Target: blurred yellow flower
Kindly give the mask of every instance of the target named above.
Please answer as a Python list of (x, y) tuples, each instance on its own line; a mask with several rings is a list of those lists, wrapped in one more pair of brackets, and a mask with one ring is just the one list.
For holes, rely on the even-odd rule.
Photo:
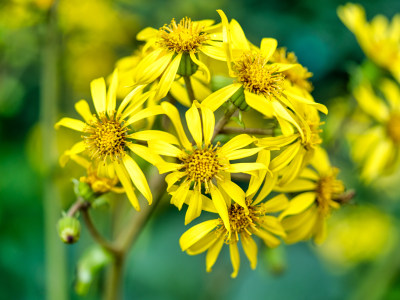
[(396, 79), (400, 82), (400, 14), (395, 15), (390, 24), (386, 17), (382, 15), (376, 15), (370, 23), (366, 21), (365, 10), (361, 5), (357, 4), (347, 3), (347, 4), (338, 8), (338, 15), (342, 21), (355, 36), (365, 54), (373, 61), (380, 66), (390, 71)]
[(386, 100), (386, 102), (376, 94), (369, 83), (365, 82), (359, 86), (354, 91), (354, 96), (362, 110), (373, 120), (373, 123), (368, 129), (357, 136), (352, 142), (352, 155), (355, 161), (362, 165), (361, 177), (366, 181), (370, 181), (377, 178), (378, 176), (394, 172), (399, 165), (400, 159), (400, 87), (394, 82), (386, 79), (381, 81), (379, 88)]
[(105, 174), (107, 178), (112, 178), (114, 170), (135, 210), (141, 210), (132, 185), (132, 182), (148, 201), (151, 205), (152, 195), (145, 176), (135, 161), (126, 153), (127, 149), (153, 164), (160, 158), (151, 152), (147, 147), (135, 143), (131, 140), (147, 140), (164, 134), (163, 132), (150, 130), (131, 132), (129, 126), (152, 115), (163, 114), (163, 109), (157, 105), (141, 110), (142, 105), (148, 97), (148, 93), (140, 94), (144, 86), (139, 86), (126, 96), (116, 112), (116, 93), (118, 78), (118, 74), (115, 70), (108, 93), (106, 91), (106, 84), (104, 78), (95, 79), (91, 83), (92, 97), (97, 114), (92, 114), (87, 101), (83, 100), (76, 103), (75, 108), (85, 121), (69, 118), (62, 118), (54, 127), (63, 126), (81, 132), (83, 140), (77, 143), (60, 157), (60, 162), (63, 166), (70, 156), (87, 151), (92, 159), (96, 164), (98, 174)]
[[(236, 203), (231, 203), (228, 209), (228, 219), (230, 228), (227, 228), (225, 222), (220, 218), (206, 221), (194, 226), (185, 232), (181, 237), (179, 242), (182, 250), (191, 255), (196, 255), (206, 251), (206, 271), (210, 272), (218, 257), (224, 243), (229, 245), (230, 254), (233, 271), (231, 275), (233, 278), (237, 276), (240, 265), (240, 258), (238, 246), (239, 240), (247, 257), (250, 262), (251, 268), (255, 270), (257, 263), (257, 245), (253, 238), (254, 235), (262, 239), (265, 244), (271, 248), (277, 247), (281, 242), (276, 236), (285, 237), (285, 232), (277, 217), (272, 214), (281, 211), (287, 207), (288, 201), (284, 194), (280, 194), (264, 202), (261, 202), (269, 195), (270, 189), (262, 188), (256, 198), (255, 195), (257, 190), (253, 193), (247, 195), (246, 199), (247, 211)], [(209, 212), (217, 212), (212, 203), (208, 198), (204, 197), (205, 206)], [(224, 195), (225, 200), (230, 203), (230, 197)]]
[(327, 153), (321, 148), (316, 148), (314, 156), (311, 164), (315, 171), (310, 168), (306, 168), (300, 173), (299, 177), (286, 185), (274, 189), (283, 192), (301, 192), (291, 200), (287, 209), (283, 211), (279, 217), (287, 233), (285, 240), (288, 243), (294, 243), (314, 237), (314, 241), (319, 244), (323, 242), (326, 236), (326, 221), (330, 214), (332, 209), (336, 209), (340, 207), (338, 198), (344, 191), (344, 186), (341, 180), (336, 179), (339, 169), (331, 167)]
[(364, 262), (373, 261), (386, 252), (393, 246), (393, 242), (398, 235), (394, 224), (389, 215), (387, 215), (373, 207), (363, 206), (349, 207), (341, 213), (335, 214), (330, 221), (328, 225), (328, 230), (329, 234), (324, 244), (318, 249), (321, 254), (327, 261), (345, 268)]

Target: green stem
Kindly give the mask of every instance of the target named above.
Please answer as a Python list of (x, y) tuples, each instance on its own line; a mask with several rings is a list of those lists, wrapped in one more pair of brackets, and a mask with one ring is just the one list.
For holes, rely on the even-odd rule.
[(229, 106), (223, 117), (217, 122), (215, 126), (213, 135), (212, 140), (214, 140), (214, 139), (217, 135), (224, 127), (229, 121), (233, 114), (236, 112), (237, 108), (237, 107), (232, 104), (229, 104)]
[(55, 118), (57, 114), (57, 108), (59, 100), (59, 84), (58, 80), (59, 76), (59, 44), (56, 17), (56, 0), (49, 12), (44, 34), (42, 37), (41, 76), (40, 121), (42, 137), (43, 159), (43, 163), (45, 170), (43, 181), (43, 196), (45, 233), (46, 285), (46, 298), (63, 300), (67, 299), (66, 258), (64, 245), (60, 241), (55, 228), (61, 209), (61, 195), (59, 190), (58, 190), (54, 174), (57, 166), (57, 156), (56, 141), (54, 129)]
[(188, 94), (189, 98), (191, 101), (192, 103), (195, 99), (194, 91), (193, 89), (191, 81), (190, 76), (183, 76), (185, 84)]
[(220, 133), (231, 134), (251, 134), (258, 135), (273, 136), (274, 132), (274, 129), (272, 128), (267, 129), (257, 128), (250, 128), (230, 127), (223, 127), (220, 131)]

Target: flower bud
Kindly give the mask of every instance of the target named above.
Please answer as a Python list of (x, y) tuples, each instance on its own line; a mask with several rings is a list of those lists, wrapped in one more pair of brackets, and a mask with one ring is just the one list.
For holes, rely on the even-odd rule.
[(183, 76), (190, 76), (194, 74), (198, 69), (198, 65), (193, 62), (189, 54), (187, 53), (183, 53), (182, 56), (180, 64), (177, 71), (177, 74)]
[(85, 200), (89, 202), (92, 202), (95, 198), (95, 193), (92, 189), (90, 185), (88, 183), (76, 180), (73, 180), (74, 184), (74, 190), (77, 197), (81, 197)]
[(231, 97), (231, 101), (236, 107), (242, 111), (248, 111), (250, 108), (247, 104), (245, 100), (244, 90), (243, 87), (240, 87)]
[(76, 218), (65, 216), (58, 221), (58, 232), (60, 237), (63, 242), (68, 244), (72, 244), (78, 241), (80, 236), (80, 232), (81, 228), (80, 223)]

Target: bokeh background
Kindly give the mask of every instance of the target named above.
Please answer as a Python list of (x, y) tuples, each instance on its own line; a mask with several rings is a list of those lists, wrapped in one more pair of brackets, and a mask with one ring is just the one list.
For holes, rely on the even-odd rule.
[[(74, 287), (77, 262), (93, 241), (84, 229), (81, 241), (74, 246), (64, 246), (57, 236), (56, 223), (62, 212), (74, 200), (71, 179), (80, 175), (73, 163), (61, 170), (57, 165), (57, 153), (72, 145), (75, 136), (56, 134), (52, 125), (62, 115), (76, 116), (72, 105), (80, 99), (90, 99), (89, 84), (92, 79), (110, 74), (117, 60), (132, 53), (138, 46), (135, 36), (140, 29), (149, 26), (159, 28), (173, 18), (211, 19), (220, 20), (215, 9), (223, 9), (229, 18), (237, 19), (251, 42), (258, 44), (262, 37), (275, 37), (279, 44), (296, 53), (299, 61), (313, 73), (314, 97), (319, 102), (325, 103), (330, 110), (324, 130), (325, 144), (347, 187), (355, 189), (358, 194), (349, 205), (332, 216), (329, 239), (320, 248), (306, 242), (272, 251), (261, 250), (259, 266), (253, 272), (244, 257), (238, 279), (229, 278), (231, 268), (228, 253), (221, 255), (212, 273), (205, 273), (204, 254), (193, 257), (181, 252), (178, 242), (180, 236), (185, 230), (182, 215), (166, 201), (161, 205), (131, 251), (125, 270), (123, 289), (127, 299), (400, 299), (400, 258), (397, 238), (400, 209), (400, 188), (392, 183), (400, 180), (400, 176), (376, 186), (364, 186), (359, 180), (356, 166), (351, 162), (346, 134), (339, 125), (354, 108), (355, 102), (349, 96), (349, 80), (361, 64), (368, 70), (368, 64), (354, 37), (339, 20), (335, 10), (346, 1), (330, 0), (233, 1), (225, 0), (202, 1), (124, 0), (60, 0), (55, 4), (50, 0), (8, 0), (0, 2), (0, 275), (0, 299), (45, 299), (47, 294), (50, 300), (77, 299), (99, 299), (103, 276), (101, 272), (84, 297), (76, 295)], [(379, 13), (391, 18), (400, 8), (399, 0), (359, 1), (365, 7), (368, 19)], [(99, 221), (108, 214), (100, 209), (96, 214)]]

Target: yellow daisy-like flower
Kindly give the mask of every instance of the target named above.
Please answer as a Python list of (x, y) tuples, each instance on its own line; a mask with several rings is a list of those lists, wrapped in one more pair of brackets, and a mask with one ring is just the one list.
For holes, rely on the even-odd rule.
[(361, 5), (349, 3), (339, 7), (337, 12), (340, 19), (355, 36), (364, 53), (373, 61), (380, 66), (390, 71), (396, 79), (400, 82), (400, 14), (395, 15), (390, 24), (386, 17), (382, 15), (376, 15), (370, 23), (367, 22), (364, 9)]
[[(297, 107), (297, 110), (303, 117), (310, 131), (308, 138), (303, 137), (303, 139), (299, 133), (288, 134), (285, 140), (286, 140), (288, 146), (279, 153), (271, 162), (269, 167), (272, 172), (279, 174), (279, 180), (278, 185), (284, 185), (295, 179), (308, 163), (312, 160), (315, 150), (322, 142), (320, 135), (322, 131), (319, 126), (323, 124), (321, 121), (317, 110), (313, 107), (306, 105), (302, 105)], [(271, 139), (269, 136), (265, 138), (261, 138), (255, 143), (259, 146), (264, 146), (269, 144)]]
[(168, 162), (158, 163), (157, 167), (161, 173), (172, 172), (165, 177), (168, 184), (168, 190), (172, 195), (171, 203), (181, 209), (190, 190), (193, 191), (188, 202), (188, 208), (185, 219), (185, 225), (200, 215), (202, 210), (202, 192), (210, 193), (215, 207), (229, 229), (228, 212), (226, 203), (223, 199), (223, 193), (228, 194), (235, 202), (248, 211), (244, 193), (237, 184), (231, 181), (230, 173), (242, 173), (253, 174), (260, 170), (266, 170), (268, 166), (264, 163), (256, 162), (232, 163), (231, 161), (253, 156), (264, 148), (260, 147), (244, 148), (252, 144), (257, 139), (245, 134), (238, 135), (223, 145), (212, 143), (215, 119), (211, 110), (206, 107), (196, 108), (199, 104), (195, 101), (191, 108), (186, 113), (186, 120), (189, 131), (194, 140), (195, 146), (190, 142), (183, 129), (178, 110), (166, 101), (161, 104), (176, 129), (179, 141), (171, 134), (169, 140), (153, 140), (149, 142), (149, 146), (154, 152), (164, 156), (176, 158), (177, 162)]
[(133, 78), (136, 84), (147, 84), (152, 82), (161, 76), (155, 96), (156, 101), (166, 96), (177, 74), (183, 76), (189, 76), (195, 73), (199, 67), (207, 76), (207, 81), (209, 81), (210, 76), (208, 67), (200, 60), (200, 53), (218, 60), (226, 60), (222, 44), (222, 39), (220, 29), (220, 25), (213, 25), (214, 21), (212, 20), (193, 21), (186, 17), (178, 23), (173, 19), (169, 25), (165, 25), (158, 30), (150, 27), (144, 29), (137, 35), (137, 39), (146, 42), (143, 50), (150, 51), (137, 66), (134, 70)]
[(295, 64), (277, 63), (270, 63), (271, 58), (275, 51), (277, 46), (277, 41), (272, 38), (263, 38), (259, 49), (248, 42), (240, 25), (233, 19), (229, 25), (226, 15), (221, 11), (218, 11), (222, 20), (224, 31), (224, 40), (227, 50), (227, 59), (230, 76), (236, 79), (236, 82), (217, 91), (205, 99), (202, 103), (214, 111), (217, 109), (230, 98), (241, 98), (251, 107), (268, 117), (276, 117), (280, 124), (285, 126), (289, 123), (296, 127), (301, 135), (308, 134), (308, 130), (303, 134), (303, 128), (306, 127), (304, 122), (292, 103), (303, 103), (314, 107), (326, 114), (327, 110), (325, 106), (306, 97), (296, 89), (292, 87), (285, 77), (284, 72), (296, 66)]
[(326, 221), (330, 214), (332, 209), (340, 208), (339, 197), (344, 191), (344, 186), (342, 182), (336, 178), (338, 173), (338, 169), (331, 167), (327, 153), (321, 148), (317, 148), (315, 152), (313, 160), (311, 164), (315, 171), (310, 168), (304, 169), (298, 178), (286, 185), (275, 189), (282, 192), (301, 192), (291, 200), (287, 209), (284, 210), (279, 217), (288, 236), (284, 239), (288, 243), (295, 243), (299, 241), (305, 240), (313, 237), (315, 242), (319, 244), (324, 241), (326, 234)]
[[(229, 204), (228, 212), (229, 228), (227, 228), (224, 221), (220, 218), (209, 220), (194, 226), (185, 232), (181, 237), (179, 242), (182, 250), (191, 255), (196, 255), (206, 251), (206, 271), (210, 272), (217, 259), (224, 244), (229, 245), (230, 254), (233, 271), (231, 275), (233, 278), (237, 276), (240, 265), (240, 257), (238, 247), (239, 240), (250, 263), (251, 268), (255, 270), (257, 263), (257, 245), (253, 238), (255, 236), (261, 238), (266, 245), (271, 248), (277, 247), (281, 242), (276, 236), (286, 237), (285, 232), (279, 220), (274, 214), (286, 208), (288, 204), (288, 200), (284, 194), (280, 194), (265, 202), (261, 202), (269, 195), (270, 189), (263, 188), (256, 198), (255, 193), (249, 194), (246, 198), (246, 203), (248, 208), (248, 212), (241, 206), (236, 203)], [(204, 201), (209, 212), (217, 212), (212, 203), (208, 198), (204, 197)], [(226, 201), (230, 202), (229, 196)]]
[(295, 64), (296, 66), (283, 72), (283, 75), (293, 84), (303, 89), (308, 92), (310, 92), (314, 89), (309, 79), (314, 75), (306, 68), (299, 64), (296, 55), (292, 52), (286, 52), (286, 47), (277, 48), (271, 58), (271, 62), (277, 63), (290, 64)]
[(160, 136), (164, 136), (164, 132), (151, 130), (133, 132), (130, 126), (150, 116), (164, 113), (163, 109), (158, 105), (141, 110), (142, 105), (148, 97), (148, 93), (141, 93), (143, 87), (139, 86), (126, 96), (116, 111), (116, 93), (118, 82), (118, 73), (115, 71), (107, 94), (104, 77), (91, 81), (91, 91), (96, 114), (91, 113), (88, 103), (84, 99), (75, 104), (76, 109), (85, 121), (69, 118), (62, 118), (54, 127), (64, 126), (82, 133), (82, 140), (74, 145), (71, 149), (66, 151), (60, 158), (60, 162), (63, 166), (71, 156), (86, 151), (95, 163), (99, 175), (103, 174), (112, 179), (114, 170), (130, 201), (136, 210), (140, 210), (139, 202), (135, 194), (132, 182), (148, 201), (151, 205), (152, 195), (145, 176), (138, 165), (127, 153), (128, 149), (154, 165), (160, 158), (143, 145), (136, 144), (135, 140), (146, 141)]
[(370, 116), (374, 122), (370, 128), (363, 132), (356, 138), (352, 144), (352, 155), (355, 161), (362, 164), (362, 169), (361, 176), (364, 180), (368, 181), (372, 180), (385, 173), (389, 174), (395, 170), (399, 166), (400, 160), (400, 88), (395, 82), (388, 80), (383, 80), (379, 87), (387, 102), (376, 95), (369, 83), (365, 82), (354, 90), (354, 95), (362, 110)]

